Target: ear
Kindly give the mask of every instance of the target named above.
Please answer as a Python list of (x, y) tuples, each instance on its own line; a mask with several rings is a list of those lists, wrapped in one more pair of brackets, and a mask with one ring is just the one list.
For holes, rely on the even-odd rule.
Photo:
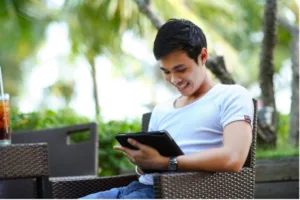
[(202, 49), (198, 57), (198, 62), (202, 64), (202, 65), (206, 64), (206, 63), (208, 56), (207, 49), (206, 48), (202, 48)]

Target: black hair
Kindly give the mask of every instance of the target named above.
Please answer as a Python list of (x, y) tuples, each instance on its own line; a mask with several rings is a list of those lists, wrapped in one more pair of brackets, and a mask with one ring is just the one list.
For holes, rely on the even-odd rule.
[(155, 58), (158, 60), (170, 53), (177, 50), (182, 50), (186, 52), (188, 56), (192, 59), (198, 64), (198, 57), (201, 52), (202, 48), (207, 48), (207, 44), (205, 35), (200, 27), (197, 26), (193, 23), (187, 20), (183, 19), (169, 19), (164, 25), (160, 27), (158, 31), (154, 42), (154, 46), (153, 50)]

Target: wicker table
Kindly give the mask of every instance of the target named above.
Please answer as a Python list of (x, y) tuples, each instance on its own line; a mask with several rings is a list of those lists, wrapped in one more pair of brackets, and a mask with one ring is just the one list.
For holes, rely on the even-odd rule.
[(0, 180), (19, 179), (33, 178), (36, 179), (36, 194), (37, 198), (51, 198), (49, 190), (49, 179), (48, 156), (48, 148), (46, 143), (35, 143), (31, 144), (15, 144), (4, 146), (0, 146)]

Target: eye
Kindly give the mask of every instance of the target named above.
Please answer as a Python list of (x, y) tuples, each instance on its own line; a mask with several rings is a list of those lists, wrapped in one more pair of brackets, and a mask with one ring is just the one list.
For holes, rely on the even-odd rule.
[(166, 75), (171, 73), (168, 71), (163, 70), (163, 73)]
[(184, 69), (179, 69), (176, 71), (182, 73), (186, 71), (186, 68), (182, 68)]

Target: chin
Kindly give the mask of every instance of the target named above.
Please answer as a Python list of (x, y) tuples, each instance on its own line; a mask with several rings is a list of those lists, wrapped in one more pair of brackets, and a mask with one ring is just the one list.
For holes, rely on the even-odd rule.
[(182, 96), (191, 96), (193, 94), (191, 92), (187, 92), (183, 91), (184, 92), (180, 92)]

